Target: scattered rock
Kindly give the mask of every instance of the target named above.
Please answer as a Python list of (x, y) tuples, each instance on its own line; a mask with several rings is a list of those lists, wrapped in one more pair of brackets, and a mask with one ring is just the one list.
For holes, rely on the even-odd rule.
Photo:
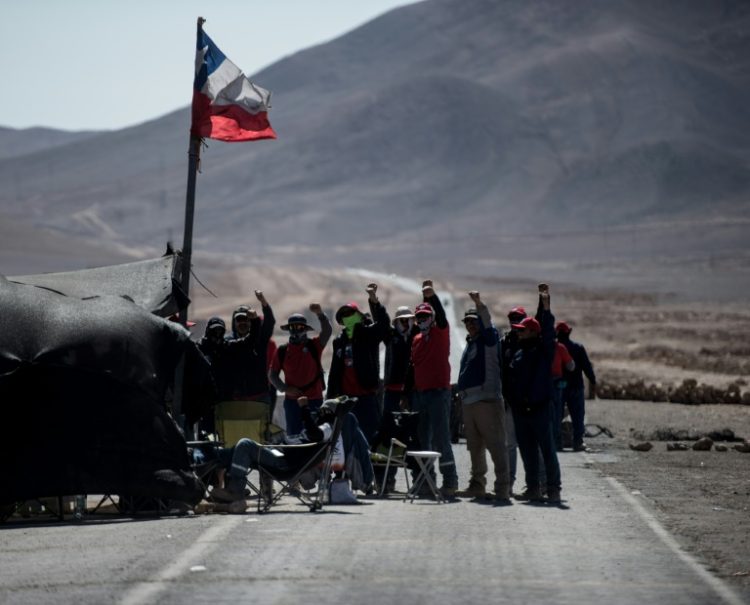
[(610, 383), (606, 381), (597, 382), (597, 392), (600, 398), (609, 399), (628, 399), (661, 402), (667, 401), (675, 403), (690, 404), (723, 403), (750, 404), (750, 390), (743, 391), (744, 384), (739, 380), (731, 383), (725, 388), (717, 387), (703, 383), (699, 383), (694, 379), (685, 379), (680, 385), (676, 386), (663, 385), (659, 383), (653, 384), (647, 384), (642, 380), (636, 380), (625, 383)]
[(728, 447), (726, 445), (717, 443), (718, 444), (714, 444), (714, 450), (720, 452), (724, 452), (728, 451)]
[(652, 443), (647, 441), (645, 442), (633, 443), (629, 444), (630, 449), (636, 451), (650, 451), (653, 447)]
[(710, 451), (713, 445), (713, 440), (708, 437), (702, 437), (693, 444), (692, 449), (698, 451)]
[(728, 428), (723, 428), (725, 429), (716, 430), (706, 433), (706, 436), (711, 438), (714, 441), (742, 441), (735, 435), (734, 431)]
[(671, 443), (667, 443), (667, 451), (684, 451), (689, 449), (689, 445), (679, 442), (673, 442)]
[(736, 444), (734, 447), (735, 450), (742, 453), (750, 453), (750, 442), (744, 441), (746, 442), (744, 442), (740, 444)]
[(630, 431), (632, 439), (638, 441), (697, 441), (703, 437), (707, 437), (714, 441), (724, 441), (735, 442), (744, 440), (736, 436), (733, 430), (727, 428), (717, 429), (706, 432), (699, 432), (694, 429), (679, 429), (668, 427), (658, 427), (651, 431), (647, 431), (631, 429)]

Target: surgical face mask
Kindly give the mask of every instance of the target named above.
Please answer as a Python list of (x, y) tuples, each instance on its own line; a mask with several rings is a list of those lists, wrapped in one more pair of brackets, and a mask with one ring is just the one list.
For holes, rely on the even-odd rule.
[(362, 316), (357, 313), (353, 314), (342, 318), (343, 325), (348, 337), (352, 338), (355, 326), (362, 322)]

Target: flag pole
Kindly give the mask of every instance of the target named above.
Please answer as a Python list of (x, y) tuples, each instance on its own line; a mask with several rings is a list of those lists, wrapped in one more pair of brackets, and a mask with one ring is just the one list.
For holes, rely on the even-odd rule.
[[(185, 294), (189, 297), (191, 262), (195, 199), (196, 183), (200, 154), (201, 138), (191, 133), (188, 154), (188, 175), (186, 195), (184, 230), (182, 252), (182, 265), (181, 286)], [(185, 327), (188, 319), (188, 307), (180, 311), (180, 321)], [(205, 19), (198, 17), (197, 22), (197, 35), (201, 32)]]
[[(193, 135), (191, 131), (188, 154), (188, 172), (182, 254), (181, 279), (180, 284), (185, 295), (189, 297), (195, 200), (197, 174), (200, 157), (201, 137)], [(192, 433), (191, 428), (184, 426), (184, 420), (182, 412), (182, 405), (184, 394), (185, 360), (184, 355), (176, 366), (172, 405), (172, 415), (177, 422), (191, 437)], [(186, 329), (188, 318), (188, 305), (179, 311), (179, 321)], [(197, 22), (197, 36), (199, 36), (205, 19), (198, 17)]]

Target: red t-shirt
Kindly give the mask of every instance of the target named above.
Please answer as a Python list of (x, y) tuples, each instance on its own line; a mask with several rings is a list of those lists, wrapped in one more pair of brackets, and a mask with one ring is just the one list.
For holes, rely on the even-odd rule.
[[(284, 381), (287, 385), (299, 388), (310, 383), (319, 375), (318, 365), (313, 356), (313, 350), (319, 359), (322, 352), (319, 337), (315, 337), (302, 343), (287, 343), (283, 366), (281, 366), (277, 350), (273, 358), (271, 369), (276, 372), (284, 372)], [(304, 390), (303, 394), (311, 399), (323, 399), (323, 384), (319, 378), (313, 385)], [(285, 398), (297, 400), (296, 396), (285, 394)]]
[(429, 389), (450, 388), (450, 364), (449, 360), (450, 344), (450, 327), (440, 328), (434, 323), (426, 335), (421, 332), (414, 336), (412, 343), (412, 360), (414, 368), (414, 388), (420, 391)]
[(558, 342), (556, 345), (555, 353), (552, 364), (551, 371), (553, 379), (557, 379), (562, 378), (564, 369), (567, 364), (573, 361), (572, 357), (565, 346)]
[(272, 337), (268, 342), (267, 349), (267, 370), (270, 369), (278, 347), (276, 343)]

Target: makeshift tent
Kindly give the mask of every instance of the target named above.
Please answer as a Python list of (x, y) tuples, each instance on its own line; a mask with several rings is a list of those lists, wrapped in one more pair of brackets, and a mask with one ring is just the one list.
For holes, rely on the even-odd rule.
[[(0, 425), (4, 428), (0, 437), (0, 504), (38, 497), (84, 493), (123, 494), (197, 502), (203, 490), (190, 469), (185, 441), (163, 404), (179, 360), (185, 355), (190, 380), (200, 379), (205, 363), (183, 326), (156, 316), (121, 296), (97, 296), (82, 300), (40, 287), (15, 283), (0, 277)], [(187, 384), (185, 407), (189, 413), (204, 394)], [(73, 279), (66, 291), (82, 293)]]
[(168, 317), (188, 305), (189, 299), (180, 287), (181, 263), (181, 256), (168, 250), (167, 254), (159, 258), (117, 265), (67, 272), (7, 277), (9, 281), (20, 284), (33, 285), (76, 298), (83, 299), (104, 295), (127, 296), (142, 308), (161, 317)]

